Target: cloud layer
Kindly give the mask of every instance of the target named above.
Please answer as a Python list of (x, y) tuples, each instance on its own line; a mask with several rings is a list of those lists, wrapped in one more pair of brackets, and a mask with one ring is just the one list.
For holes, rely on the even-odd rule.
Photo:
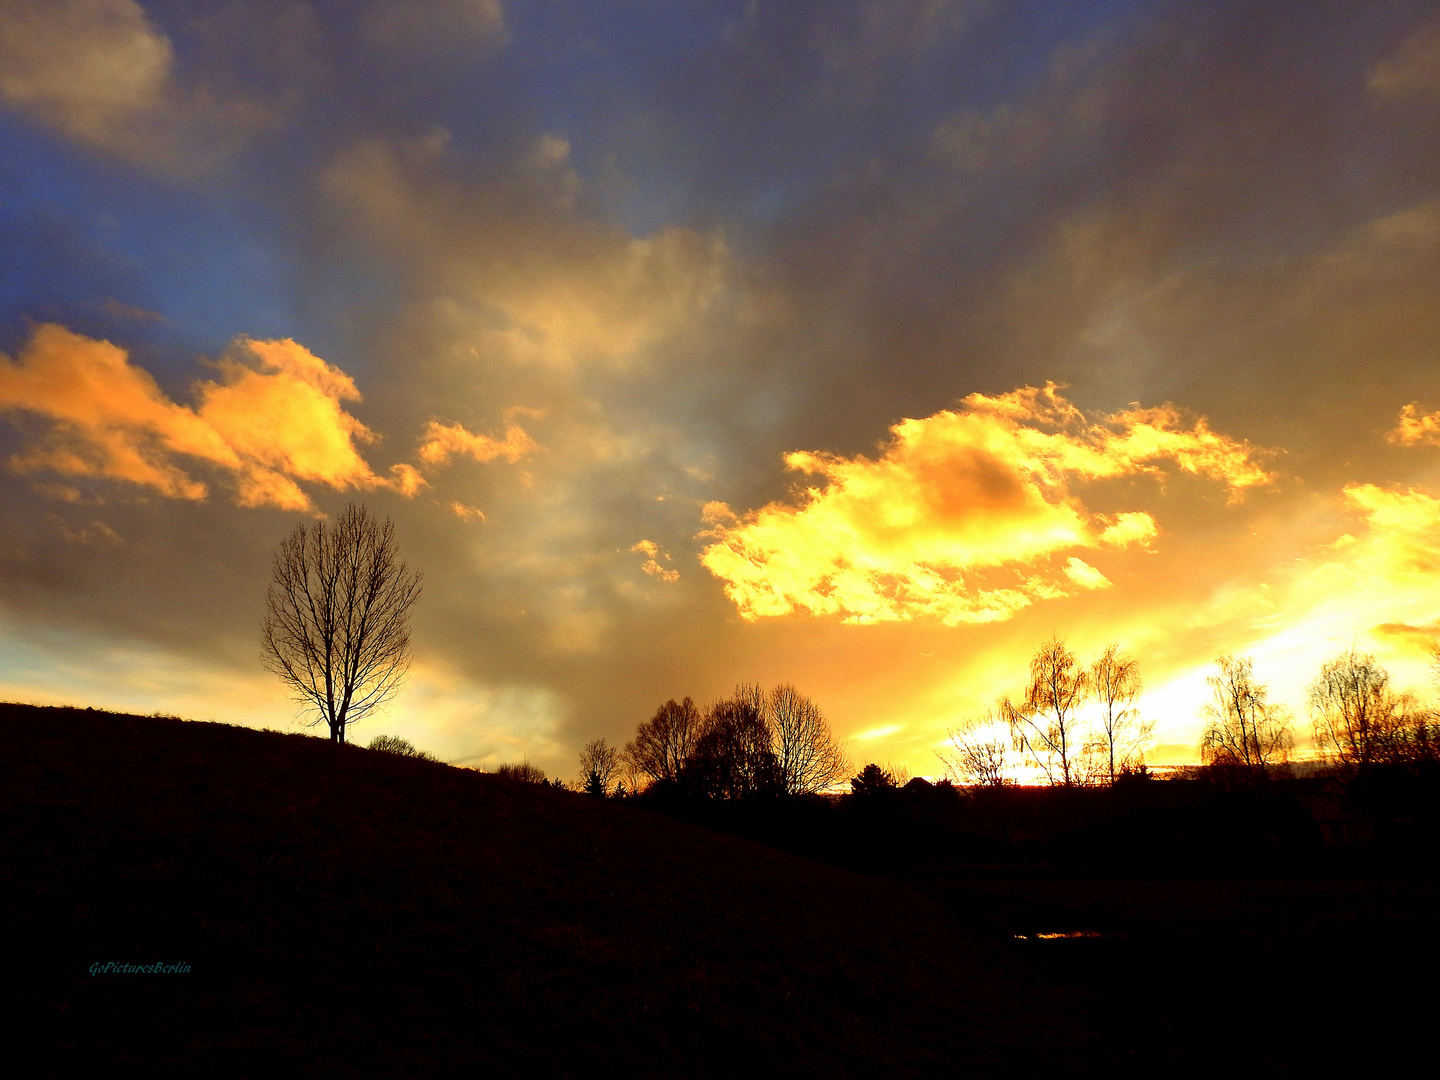
[[(0, 656), (0, 682), (83, 701), (132, 672), (120, 702), (164, 709), (263, 698), (253, 634), (274, 544), (299, 519), (362, 497), (394, 519), (404, 554), (433, 584), (416, 616), (416, 687), (393, 721), (474, 761), (533, 752), (550, 771), (573, 771), (573, 750), (598, 735), (621, 741), (666, 697), (715, 698), (741, 679), (798, 685), (876, 757), (933, 772), (932, 742), (1022, 683), (1034, 645), (1056, 633), (1088, 656), (1117, 639), (1139, 658), (1167, 744), (1193, 743), (1206, 668), (1218, 653), (1256, 651), (1256, 673), (1298, 691), (1328, 650), (1368, 635), (1389, 664), (1420, 658), (1440, 615), (1428, 502), (1440, 495), (1440, 304), (1440, 23), (1427, 0), (1371, 4), (909, 0), (654, 4), (268, 0), (0, 0), (0, 499), (0, 638), (32, 644)], [(178, 698), (146, 678), (160, 670), (194, 673)]]
[(322, 178), (326, 193), (353, 219), (363, 223), (369, 245), (412, 267), (425, 286), (475, 314), (472, 331), (487, 356), (565, 370), (597, 365), (626, 367), (659, 342), (702, 317), (721, 293), (728, 254), (720, 234), (669, 226), (643, 238), (575, 214), (585, 190), (570, 161), (570, 142), (556, 134), (536, 136), (517, 160), (478, 183), (463, 177), (464, 162), (452, 151), (450, 133), (439, 128), (424, 137), (402, 141), (363, 139), (339, 154)]

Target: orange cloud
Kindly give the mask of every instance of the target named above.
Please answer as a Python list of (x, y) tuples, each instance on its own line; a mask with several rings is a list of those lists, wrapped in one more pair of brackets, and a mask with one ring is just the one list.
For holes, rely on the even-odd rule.
[(172, 403), (146, 371), (130, 363), (126, 351), (108, 342), (88, 338), (53, 323), (38, 326), (15, 362), (0, 354), (0, 410), (29, 412), (50, 420), (50, 427), (28, 449), (10, 460), (13, 468), (128, 481), (170, 498), (203, 499), (208, 486), (185, 470), (179, 459), (192, 459), (228, 475), (238, 504), (310, 511), (314, 506), (296, 481), (317, 482), (336, 489), (389, 487), (409, 497), (426, 484), (413, 465), (395, 465), (388, 480), (375, 474), (359, 454), (355, 443), (373, 441), (374, 435), (344, 408), (344, 402), (359, 401), (359, 393), (350, 377), (291, 340), (269, 341), (240, 340), (217, 365), (221, 378), (196, 386), (197, 409)]
[(542, 414), (537, 410), (515, 407), (504, 412), (505, 428), (503, 438), (498, 438), (472, 433), (460, 424), (443, 424), (435, 420), (428, 421), (417, 455), (425, 465), (435, 467), (443, 466), (454, 456), (468, 456), (481, 463), (501, 458), (513, 464), (539, 448), (529, 435), (513, 421), (516, 414), (525, 414), (538, 417)]
[(715, 541), (701, 555), (746, 619), (787, 614), (799, 609), (861, 623), (932, 616), (949, 625), (1005, 620), (1034, 601), (1110, 584), (1100, 571), (1074, 556), (1057, 566), (1055, 556), (1081, 549), (1149, 543), (1157, 533), (1150, 515), (1129, 511), (1110, 518), (1091, 513), (1069, 492), (1069, 482), (1159, 471), (1162, 461), (1223, 482), (1236, 498), (1244, 489), (1273, 479), (1258, 463), (1255, 448), (1210, 431), (1203, 419), (1186, 426), (1174, 408), (1134, 409), (1090, 422), (1050, 384), (995, 397), (971, 394), (958, 410), (899, 422), (878, 460), (799, 451), (786, 456), (787, 467), (825, 480), (807, 489), (797, 506), (774, 503), (741, 518), (723, 503), (708, 503), (703, 513)]
[(344, 411), (343, 402), (361, 399), (352, 379), (291, 340), (263, 342), (241, 339), (236, 354), (219, 362), (223, 383), (203, 382), (197, 389), (200, 416), (244, 462), (238, 478), (242, 505), (272, 504), (300, 509), (309, 505), (294, 480), (310, 480), (335, 488), (390, 486), (375, 476), (355, 448), (355, 441), (370, 442), (374, 437), (361, 422)]
[(407, 463), (398, 463), (390, 467), (391, 479), (386, 485), (406, 498), (412, 498), (422, 489), (428, 486), (428, 482), (417, 468)]
[(1440, 445), (1440, 413), (1419, 413), (1416, 403), (1409, 403), (1402, 408), (1396, 427), (1387, 436), (1388, 441), (1405, 446), (1413, 446), (1419, 444)]
[(484, 513), (478, 508), (455, 501), (451, 501), (447, 504), (452, 513), (463, 521), (484, 523), (485, 519)]
[(242, 461), (211, 426), (192, 411), (170, 402), (147, 372), (129, 364), (126, 352), (110, 343), (86, 338), (54, 323), (39, 326), (20, 353), (18, 365), (0, 354), (0, 408), (42, 414), (54, 422), (51, 430), (25, 453), (11, 459), (12, 466), (23, 471), (47, 469), (65, 474), (126, 480), (150, 488), (169, 498), (205, 498), (207, 487), (181, 470), (172, 460), (176, 454), (199, 458), (232, 470), (242, 469)]
[(658, 546), (652, 541), (642, 539), (633, 546), (629, 551), (642, 553), (646, 556), (646, 560), (642, 565), (642, 571), (648, 575), (657, 577), (666, 582), (674, 582), (679, 580), (680, 575), (678, 571), (673, 569), (667, 569), (659, 563), (658, 558), (662, 557), (669, 561), (670, 556), (661, 552)]

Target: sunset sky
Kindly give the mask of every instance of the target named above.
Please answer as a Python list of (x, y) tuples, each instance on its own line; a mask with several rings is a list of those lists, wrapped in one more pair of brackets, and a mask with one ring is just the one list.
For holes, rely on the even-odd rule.
[(1401, 686), (1429, 696), (1428, 649), (1440, 634), (1440, 13), (1434, 3), (682, 0), (0, 0), (0, 698), (152, 712), (295, 730), (296, 708), (260, 664), (259, 628), (273, 551), (294, 526), (358, 500), (395, 522), (402, 555), (425, 574), (406, 691), (351, 738), (395, 732), (459, 765), (522, 759), (568, 777), (587, 739), (626, 740), (666, 697), (715, 700), (739, 682), (792, 683), (818, 702), (856, 761), (892, 762), (935, 776), (946, 731), (1023, 691), (1031, 652), (1056, 634), (1087, 660), (1114, 640), (1140, 661), (1158, 763), (1194, 760), (1214, 657), (1243, 653), (1308, 735), (1303, 688), (1326, 658), (1352, 645), (1377, 654)]

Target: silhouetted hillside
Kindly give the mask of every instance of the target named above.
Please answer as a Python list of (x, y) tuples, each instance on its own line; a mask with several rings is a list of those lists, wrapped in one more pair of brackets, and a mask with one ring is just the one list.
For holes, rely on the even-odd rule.
[[(1086, 1007), (1061, 1001), (995, 933), (973, 932), (915, 894), (628, 806), (296, 735), (89, 711), (0, 705), (5, 929), (18, 955), (7, 980), (20, 1002), (10, 1052), (37, 1047), (53, 1074), (73, 1075), (82, 1063), (126, 1066), (149, 1075), (255, 1075), (280, 1069), (311, 1075), (420, 1075), (463, 1070), (481, 1075), (1046, 1075), (1103, 1064), (1108, 1050), (1086, 1039)], [(89, 974), (92, 964), (188, 964), (185, 974)]]

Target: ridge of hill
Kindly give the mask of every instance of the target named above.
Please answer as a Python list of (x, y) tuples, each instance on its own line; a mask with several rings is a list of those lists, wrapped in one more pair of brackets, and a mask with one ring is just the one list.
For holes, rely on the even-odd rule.
[[(1083, 1005), (1068, 1000), (994, 932), (967, 926), (905, 887), (848, 873), (622, 804), (298, 735), (91, 710), (0, 704), (0, 867), (4, 924), (19, 954), (12, 986), (24, 1015), (22, 1031), (58, 1075), (83, 1062), (163, 1074), (250, 1075), (278, 1067), (312, 1076), (425, 1075), (483, 1068), (524, 1075), (1051, 1075), (1098, 1068), (1106, 1051), (1091, 1039)], [(104, 963), (184, 965), (173, 973), (90, 973)]]

